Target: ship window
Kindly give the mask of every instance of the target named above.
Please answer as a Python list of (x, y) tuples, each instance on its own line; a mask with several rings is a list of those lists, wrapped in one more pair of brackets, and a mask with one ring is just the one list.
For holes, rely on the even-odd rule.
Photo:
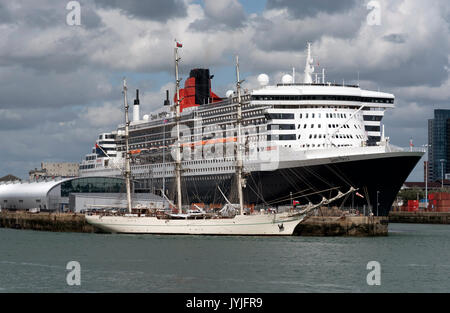
[(270, 124), (268, 125), (267, 126), (267, 130), (291, 130), (295, 129), (295, 125), (293, 124)]
[(266, 114), (267, 119), (294, 119), (294, 114), (288, 113), (269, 113), (271, 114)]
[(381, 121), (382, 117), (383, 116), (369, 115), (363, 115), (363, 120), (366, 121)]
[(365, 130), (368, 131), (380, 131), (380, 126), (365, 126)]

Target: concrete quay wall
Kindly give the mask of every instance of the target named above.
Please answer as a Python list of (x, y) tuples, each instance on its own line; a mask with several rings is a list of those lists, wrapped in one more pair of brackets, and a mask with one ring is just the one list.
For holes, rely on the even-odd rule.
[(83, 214), (63, 213), (35, 213), (2, 211), (0, 214), (0, 227), (8, 228), (46, 231), (59, 232), (77, 232), (88, 233), (97, 232), (97, 230), (91, 225), (86, 222)]
[(409, 212), (395, 211), (391, 211), (389, 215), (389, 223), (412, 223), (433, 224), (450, 224), (450, 212)]
[(312, 216), (302, 223), (297, 226), (294, 232), (294, 235), (303, 236), (359, 236), (363, 237), (368, 236), (388, 236), (388, 218), (386, 217), (351, 216), (331, 217)]

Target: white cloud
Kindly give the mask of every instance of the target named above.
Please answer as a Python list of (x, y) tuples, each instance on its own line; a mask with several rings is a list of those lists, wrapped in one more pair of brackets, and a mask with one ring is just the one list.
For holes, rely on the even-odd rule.
[(450, 109), (450, 105), (448, 101), (450, 98), (450, 78), (448, 77), (441, 85), (437, 86), (432, 86), (426, 85), (402, 87), (394, 89), (395, 94), (399, 97), (406, 99), (413, 100), (419, 100), (438, 101), (446, 102)]
[(86, 120), (90, 126), (95, 127), (109, 127), (111, 128), (124, 121), (124, 114), (120, 107), (117, 103), (106, 102), (99, 106), (89, 107), (81, 114), (81, 118)]

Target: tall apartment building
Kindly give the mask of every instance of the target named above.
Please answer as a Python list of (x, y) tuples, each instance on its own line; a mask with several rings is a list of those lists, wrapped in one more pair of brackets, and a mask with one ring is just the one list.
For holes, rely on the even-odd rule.
[(434, 111), (434, 118), (428, 120), (428, 146), (429, 144), (428, 167), (429, 181), (434, 181), (442, 179), (442, 176), (445, 176), (450, 173), (450, 110), (439, 109)]

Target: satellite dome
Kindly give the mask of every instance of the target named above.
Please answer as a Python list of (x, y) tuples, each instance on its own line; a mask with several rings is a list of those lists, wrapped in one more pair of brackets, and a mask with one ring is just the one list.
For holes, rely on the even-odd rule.
[(149, 119), (149, 115), (147, 114), (143, 116), (144, 121), (145, 120), (148, 120)]
[(268, 75), (263, 73), (264, 74), (260, 74), (257, 78), (258, 81), (261, 86), (265, 86), (268, 85), (269, 81), (269, 77)]
[(232, 90), (228, 90), (226, 93), (226, 97), (228, 98), (232, 96), (234, 93), (234, 91)]
[(291, 75), (287, 74), (286, 74), (282, 76), (282, 83), (285, 84), (291, 84), (293, 81), (293, 77)]

